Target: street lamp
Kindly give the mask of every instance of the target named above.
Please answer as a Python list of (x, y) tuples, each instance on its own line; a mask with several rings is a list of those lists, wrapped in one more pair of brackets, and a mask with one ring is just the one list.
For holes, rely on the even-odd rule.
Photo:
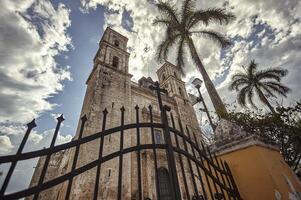
[(197, 97), (197, 102), (202, 102), (204, 109), (207, 115), (208, 119), (214, 133), (215, 127), (212, 121), (208, 110), (204, 100), (201, 94), (200, 89), (201, 86), (203, 81), (198, 78), (195, 78), (192, 82), (192, 83), (198, 91), (199, 95), (198, 99)]

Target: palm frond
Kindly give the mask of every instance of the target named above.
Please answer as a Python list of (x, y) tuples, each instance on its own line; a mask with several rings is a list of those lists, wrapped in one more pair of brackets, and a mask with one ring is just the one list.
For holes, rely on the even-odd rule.
[(239, 72), (235, 74), (231, 77), (232, 81), (233, 79), (234, 81), (239, 79), (243, 79), (247, 81), (249, 80), (249, 78), (245, 73)]
[(242, 107), (246, 107), (246, 99), (248, 91), (251, 90), (249, 86), (245, 86), (247, 87), (242, 88), (239, 92), (237, 96), (237, 98), (239, 105), (244, 106)]
[(225, 47), (229, 46), (231, 44), (230, 40), (229, 40), (223, 35), (217, 32), (209, 30), (206, 31), (204, 30), (200, 31), (192, 31), (189, 33), (194, 34), (199, 34), (205, 37), (206, 38), (207, 38), (218, 44), (222, 47), (224, 48)]
[[(271, 111), (274, 112), (273, 108), (267, 99), (267, 95), (275, 97), (275, 93), (282, 95), (286, 97), (286, 94), (291, 90), (285, 86), (280, 83), (281, 78), (287, 74), (287, 70), (279, 69), (269, 69), (265, 70), (257, 71), (257, 64), (253, 59), (245, 70), (245, 73), (240, 72), (235, 74), (232, 77), (232, 82), (229, 87), (230, 90), (234, 90), (239, 91), (238, 96), (238, 103), (243, 106), (247, 105), (246, 104), (246, 97), (249, 103), (254, 107), (255, 107), (253, 100), (254, 94), (254, 90), (255, 90), (259, 98), (264, 104), (268, 106)], [(276, 81), (262, 81), (265, 79), (272, 79)], [(244, 87), (241, 90), (240, 87)]]
[(287, 97), (287, 93), (289, 93), (291, 91), (290, 88), (287, 87), (277, 82), (273, 82), (271, 81), (269, 82), (265, 82), (261, 83), (263, 84), (274, 92), (276, 92), (276, 93), (281, 95), (285, 97)]
[(172, 5), (168, 2), (164, 2), (160, 0), (156, 5), (156, 6), (161, 13), (164, 14), (165, 14), (165, 16), (176, 22), (178, 24), (180, 24), (177, 16), (178, 16), (177, 10), (176, 10), (175, 6)]
[(235, 80), (230, 84), (229, 89), (230, 90), (234, 90), (238, 91), (240, 89), (238, 88), (249, 84), (249, 81), (245, 79), (237, 79)]
[(201, 22), (207, 26), (211, 22), (217, 22), (221, 24), (228, 24), (231, 20), (235, 19), (235, 18), (234, 14), (230, 13), (227, 13), (224, 9), (214, 8), (209, 8), (211, 9), (203, 10), (199, 10), (194, 13), (191, 18), (189, 24), (189, 28), (193, 27), (196, 25), (200, 22)]
[(169, 20), (170, 19), (159, 18), (157, 16), (153, 22), (153, 25), (166, 25), (164, 26), (170, 27), (174, 26), (173, 21)]
[(181, 35), (179, 34), (175, 34), (177, 35), (171, 34), (167, 29), (165, 36), (166, 34), (165, 38), (159, 45), (156, 52), (156, 57), (159, 62), (161, 62), (167, 59), (168, 53), (170, 49), (177, 41), (177, 38)]
[(186, 21), (188, 21), (189, 17), (194, 13), (195, 5), (195, 1), (193, 0), (185, 0), (182, 5), (181, 14), (181, 23), (184, 25), (186, 25)]
[(253, 59), (247, 68), (248, 76), (251, 77), (249, 78), (254, 77), (255, 73), (257, 69), (258, 64), (254, 62), (256, 61), (254, 60)]
[(278, 68), (273, 68), (275, 69), (269, 68), (271, 69), (262, 70), (257, 73), (256, 76), (259, 79), (257, 80), (268, 79), (273, 79), (277, 81), (278, 82), (280, 82), (281, 78), (287, 75), (288, 71), (289, 70), (286, 70)]
[(275, 96), (269, 87), (268, 87), (264, 84), (263, 83), (259, 83), (259, 87), (261, 87), (266, 93), (272, 97), (276, 97)]
[(247, 93), (247, 97), (248, 101), (251, 105), (252, 107), (257, 109), (257, 107), (254, 103), (253, 100), (254, 94), (253, 89), (249, 89)]
[(261, 102), (264, 102), (262, 103), (266, 104), (266, 99), (264, 98), (266, 98), (263, 93), (260, 89), (259, 87), (255, 87), (255, 90)]
[(276, 81), (279, 82), (281, 81), (281, 77), (278, 76), (278, 75), (266, 73), (267, 74), (261, 74), (259, 77), (256, 73), (256, 77), (258, 81), (259, 80), (271, 79)]

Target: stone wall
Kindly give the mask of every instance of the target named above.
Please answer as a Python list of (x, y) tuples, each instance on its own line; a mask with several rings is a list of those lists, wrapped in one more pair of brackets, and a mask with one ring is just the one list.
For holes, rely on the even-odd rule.
[[(139, 105), (140, 122), (150, 122), (150, 118), (148, 106), (152, 105), (153, 110), (154, 122), (160, 122), (160, 113), (156, 95), (144, 84), (139, 85), (135, 83), (131, 82), (131, 76), (128, 72), (128, 54), (125, 47), (127, 40), (114, 31), (107, 29), (100, 43), (100, 49), (96, 54), (94, 67), (87, 81), (87, 88), (81, 112), (81, 116), (86, 115), (87, 119), (84, 129), (82, 138), (83, 137), (102, 131), (103, 111), (106, 108), (108, 112), (106, 120), (106, 129), (115, 127), (121, 125), (121, 107), (125, 107), (125, 124), (136, 123), (136, 113), (135, 106)], [(184, 96), (179, 95), (178, 91), (163, 96), (163, 104), (170, 106), (176, 122), (176, 128), (179, 129), (178, 120), (180, 118), (186, 135), (186, 125), (191, 132), (194, 132), (201, 140), (201, 135), (195, 113), (186, 91), (184, 82), (180, 80), (172, 80), (169, 87), (177, 88), (179, 83), (183, 89)], [(119, 156), (102, 164), (100, 171), (100, 183), (98, 195), (99, 199), (117, 199), (117, 189), (119, 173)], [(123, 155), (122, 192), (122, 199), (126, 200), (137, 199), (138, 192), (137, 171), (137, 153), (129, 153)], [(152, 150), (141, 150), (142, 184), (142, 190), (144, 198), (156, 199), (154, 155)], [(96, 173), (96, 167), (74, 177), (70, 197), (70, 199), (90, 199), (93, 197)], [(47, 180), (71, 171), (75, 151), (75, 147), (66, 152), (60, 152), (51, 159), (51, 163), (54, 163), (47, 174)], [(98, 159), (100, 143), (100, 138), (80, 146), (78, 159), (76, 164), (76, 168), (82, 167), (94, 160)], [(103, 156), (105, 156), (120, 150), (120, 133), (118, 132), (104, 137)], [(39, 199), (65, 199), (65, 195), (68, 185), (68, 180), (58, 186), (44, 192)], [(124, 148), (135, 146), (137, 145), (136, 129), (132, 129), (124, 131)], [(145, 129), (141, 128), (140, 131), (141, 144), (147, 144), (152, 142), (150, 129)], [(157, 150), (158, 168), (162, 167), (167, 168), (166, 154), (164, 150)], [(118, 68), (112, 67), (112, 56), (118, 56), (120, 60)], [(183, 183), (181, 175), (178, 157), (176, 157), (177, 168), (180, 180), (181, 190), (183, 190)], [(32, 184), (36, 183), (38, 175), (41, 169), (39, 164), (32, 180)], [(120, 48), (114, 47), (112, 44), (117, 37), (120, 42)], [(75, 140), (79, 137), (81, 122), (79, 119)], [(187, 159), (184, 163), (187, 172)], [(173, 136), (172, 141), (175, 146), (175, 140)], [(151, 83), (151, 79), (144, 79)], [(41, 158), (39, 163), (43, 162)], [(161, 129), (163, 139), (163, 132)]]

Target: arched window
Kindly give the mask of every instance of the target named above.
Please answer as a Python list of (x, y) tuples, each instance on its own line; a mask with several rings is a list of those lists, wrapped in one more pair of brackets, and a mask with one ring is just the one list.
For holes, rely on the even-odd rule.
[(162, 76), (162, 77), (163, 82), (166, 78), (164, 73)]
[(118, 68), (119, 61), (118, 57), (114, 56), (113, 55), (112, 65), (113, 67)]
[(154, 130), (155, 138), (155, 143), (158, 144), (163, 144), (163, 140), (161, 130), (154, 129), (156, 130)]
[(177, 75), (175, 71), (174, 74), (175, 78), (177, 78)]
[(118, 40), (114, 40), (114, 45), (118, 47), (119, 47), (119, 43), (120, 44)]
[(159, 192), (160, 200), (172, 200), (171, 191), (170, 186), (171, 188), (171, 185), (169, 179), (169, 173), (167, 169), (162, 167), (158, 169), (158, 174)]
[(183, 93), (181, 88), (179, 86), (179, 95), (182, 96), (183, 96)]

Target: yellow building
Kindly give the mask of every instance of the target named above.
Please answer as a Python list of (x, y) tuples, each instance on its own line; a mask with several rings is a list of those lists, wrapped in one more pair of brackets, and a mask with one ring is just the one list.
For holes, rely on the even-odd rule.
[(219, 140), (215, 147), (215, 151), (219, 158), (226, 161), (230, 167), (241, 196), (245, 200), (291, 200), (300, 199), (301, 189), (301, 185), (300, 181), (284, 160), (278, 149), (274, 145), (266, 144), (259, 136), (249, 135), (245, 131), (241, 131), (239, 127), (227, 121), (223, 121), (219, 125), (216, 130), (217, 137)]

